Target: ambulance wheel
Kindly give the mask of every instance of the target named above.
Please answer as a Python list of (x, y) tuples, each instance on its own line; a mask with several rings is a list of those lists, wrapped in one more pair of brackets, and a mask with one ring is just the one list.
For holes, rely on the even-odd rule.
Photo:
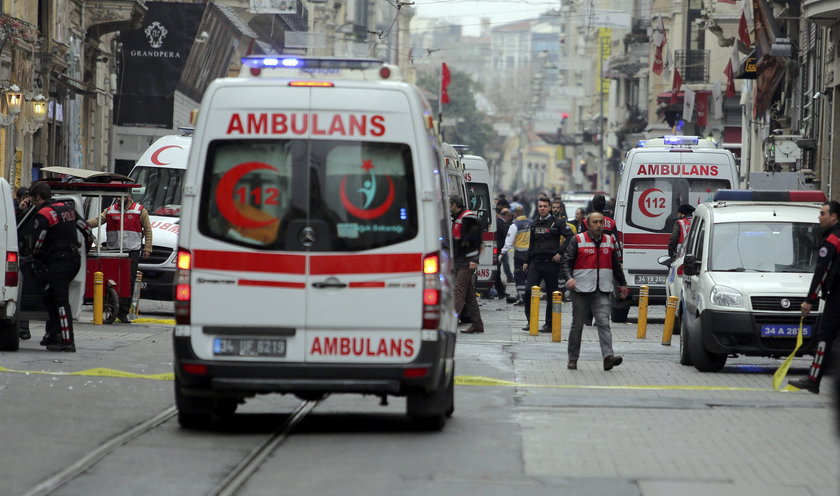
[(114, 323), (117, 317), (119, 310), (119, 297), (116, 290), (113, 287), (109, 286), (105, 292), (103, 300), (103, 323), (109, 325)]
[(448, 418), (452, 417), (455, 408), (454, 401), (454, 380), (455, 374), (454, 363), (453, 368), (449, 382), (446, 389), (446, 394), (448, 406), (445, 412), (445, 416)]
[(688, 338), (689, 332), (684, 318), (681, 318), (679, 326), (681, 330), (679, 336), (679, 343), (680, 347), (679, 356), (679, 363), (682, 365), (689, 366), (693, 365), (689, 352), (688, 345)]
[(702, 340), (702, 334), (699, 329), (695, 329), (694, 332), (690, 332), (687, 337), (689, 356), (696, 369), (702, 372), (717, 372), (723, 368), (727, 359), (727, 354), (721, 354), (711, 353), (706, 350)]
[[(448, 386), (429, 393), (420, 392), (407, 395), (407, 413), (411, 420), (413, 425), (419, 430), (428, 431), (438, 431), (442, 429), (445, 424), (447, 413), (451, 407), (454, 413), (454, 404), (450, 402), (450, 393), (453, 391)], [(454, 378), (449, 382), (454, 383)]]
[(180, 426), (185, 429), (195, 430), (206, 429), (211, 425), (214, 402), (213, 398), (196, 397), (184, 395), (181, 391), (181, 388), (177, 377), (175, 380), (175, 401), (178, 412), (178, 421)]
[(19, 348), (19, 333), (17, 320), (13, 319), (0, 321), (0, 351), (17, 351)]

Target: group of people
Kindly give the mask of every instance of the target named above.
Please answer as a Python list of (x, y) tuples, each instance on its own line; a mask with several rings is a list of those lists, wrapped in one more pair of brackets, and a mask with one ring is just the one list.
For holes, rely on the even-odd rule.
[[(496, 285), (497, 296), (513, 304), (524, 306), (526, 319), (530, 319), (531, 288), (542, 286), (546, 294), (545, 323), (538, 332), (552, 332), (552, 294), (564, 285), (570, 294), (573, 306), (573, 315), (568, 348), (568, 368), (576, 371), (580, 350), (583, 325), (593, 318), (597, 327), (605, 371), (622, 363), (622, 357), (614, 354), (612, 347), (609, 294), (616, 288), (623, 299), (629, 294), (619, 258), (616, 240), (612, 234), (616, 223), (603, 212), (607, 204), (604, 195), (596, 195), (592, 202), (592, 211), (585, 216), (578, 210), (574, 220), (568, 220), (561, 200), (553, 201), (545, 196), (538, 199), (534, 219), (526, 217), (524, 204), (497, 200), (497, 220), (496, 247), (499, 251)], [(467, 334), (483, 333), (484, 329), (473, 284), (473, 275), (477, 266), (482, 231), (474, 214), (465, 209), (463, 199), (457, 196), (449, 198), (453, 224), (453, 245), (456, 271), (455, 310), (460, 314), (465, 307), (471, 318), (471, 327), (460, 332)], [(503, 270), (510, 280), (510, 268), (506, 266), (509, 251), (513, 251), (514, 268), (513, 275), (517, 292), (516, 297), (507, 295), (501, 277)], [(530, 321), (522, 330), (530, 330)]]
[[(152, 247), (152, 232), (148, 213), (143, 206), (127, 198), (125, 212), (121, 210), (120, 202), (116, 201), (98, 216), (87, 221), (80, 219), (74, 206), (70, 203), (53, 199), (51, 187), (46, 182), (36, 182), (29, 189), (22, 187), (17, 190), (15, 196), (15, 211), (18, 224), (20, 254), (32, 261), (23, 265), (24, 284), (39, 288), (48, 314), (44, 336), (39, 344), (49, 351), (76, 352), (73, 328), (73, 317), (69, 294), (71, 283), (81, 268), (81, 250), (89, 248), (93, 242), (91, 228), (106, 224), (106, 248), (115, 250), (120, 248), (120, 240), (131, 261), (131, 275), (136, 273), (139, 259), (149, 257)], [(124, 323), (131, 323), (128, 315), (135, 285), (130, 283), (131, 291), (128, 297), (120, 298), (117, 318)], [(29, 321), (21, 320), (19, 324), (19, 335), (21, 339), (31, 339)], [(79, 240), (79, 231), (84, 239), (84, 245)], [(30, 210), (34, 210), (33, 215), (28, 215)]]

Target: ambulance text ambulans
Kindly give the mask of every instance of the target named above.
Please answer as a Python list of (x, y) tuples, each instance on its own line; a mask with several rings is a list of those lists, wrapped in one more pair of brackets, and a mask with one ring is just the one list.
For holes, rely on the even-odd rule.
[(740, 184), (734, 156), (728, 150), (717, 148), (711, 140), (688, 136), (666, 136), (662, 138), (647, 140), (643, 147), (634, 148), (627, 153), (623, 164), (616, 199), (615, 218), (618, 238), (622, 248), (622, 264), (626, 279), (634, 297), (623, 300), (616, 297), (612, 298), (612, 319), (616, 322), (625, 322), (631, 305), (637, 302), (640, 286), (648, 286), (652, 301), (664, 302), (666, 278), (669, 271), (657, 262), (657, 258), (667, 254), (667, 245), (676, 220), (678, 206), (686, 202), (695, 206), (712, 199), (717, 190), (735, 188)]
[(400, 80), (398, 69), (373, 59), (244, 57), (240, 77), (214, 80), (204, 93), (184, 182), (175, 308), (177, 324), (174, 333), (175, 398), (182, 427), (204, 426), (209, 419), (231, 414), (244, 399), (263, 393), (291, 393), (312, 401), (332, 392), (406, 396), (408, 416), (424, 428), (439, 429), (454, 409), (454, 369), (455, 321), (453, 309), (449, 214), (444, 207), (443, 157), (433, 124), (433, 112), (417, 88)]
[(141, 294), (144, 299), (171, 300), (173, 295), (173, 283), (176, 269), (175, 262), (179, 231), (182, 183), (192, 138), (189, 133), (176, 135), (167, 135), (158, 139), (142, 154), (128, 176), (142, 186), (132, 193), (133, 199), (145, 207), (149, 214), (152, 231), (153, 247), (151, 255), (147, 258), (140, 261), (139, 268), (143, 274)]

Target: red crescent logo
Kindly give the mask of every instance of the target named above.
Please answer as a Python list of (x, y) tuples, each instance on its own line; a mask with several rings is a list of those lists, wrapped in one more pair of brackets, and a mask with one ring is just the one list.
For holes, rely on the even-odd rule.
[(266, 221), (257, 221), (243, 215), (241, 213), (233, 201), (234, 195), (234, 189), (241, 178), (245, 175), (256, 170), (271, 170), (279, 172), (276, 168), (267, 164), (259, 162), (247, 162), (234, 167), (224, 174), (217, 185), (215, 199), (220, 212), (225, 219), (237, 226), (244, 228), (259, 228), (267, 226), (276, 221), (276, 218)]
[(361, 219), (368, 220), (376, 218), (385, 214), (392, 204), (395, 196), (394, 185), (391, 177), (387, 177), (389, 185), (389, 190), (388, 195), (384, 202), (377, 208), (367, 210), (359, 208), (351, 204), (347, 197), (345, 188), (346, 180), (346, 175), (342, 180), (340, 187), (340, 198), (344, 206), (349, 213), (354, 216)]
[(656, 217), (662, 214), (654, 214), (649, 211), (645, 206), (645, 201), (650, 194), (657, 192), (664, 194), (661, 190), (654, 188), (649, 188), (643, 192), (639, 199), (638, 205), (640, 210), (645, 216), (650, 217)]
[(156, 165), (169, 165), (171, 162), (164, 163), (159, 160), (159, 155), (165, 150), (171, 148), (177, 148), (182, 149), (182, 147), (177, 145), (169, 145), (160, 148), (153, 153), (151, 157), (151, 162)]

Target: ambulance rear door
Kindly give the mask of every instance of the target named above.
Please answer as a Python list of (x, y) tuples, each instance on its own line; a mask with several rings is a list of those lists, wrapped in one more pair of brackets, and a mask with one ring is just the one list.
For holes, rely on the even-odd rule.
[(309, 255), (306, 295), (306, 361), (311, 362), (354, 363), (408, 363), (419, 353), (422, 321), (423, 259), (429, 241), (438, 246), (437, 235), (433, 240), (427, 225), (438, 226), (439, 219), (422, 219), (419, 204), (423, 171), (432, 169), (422, 163), (417, 135), (423, 131), (421, 113), (413, 107), (407, 91), (338, 80), (332, 88), (312, 88), (309, 150), (309, 173), (305, 183), (307, 216), (289, 225), (291, 235)]

